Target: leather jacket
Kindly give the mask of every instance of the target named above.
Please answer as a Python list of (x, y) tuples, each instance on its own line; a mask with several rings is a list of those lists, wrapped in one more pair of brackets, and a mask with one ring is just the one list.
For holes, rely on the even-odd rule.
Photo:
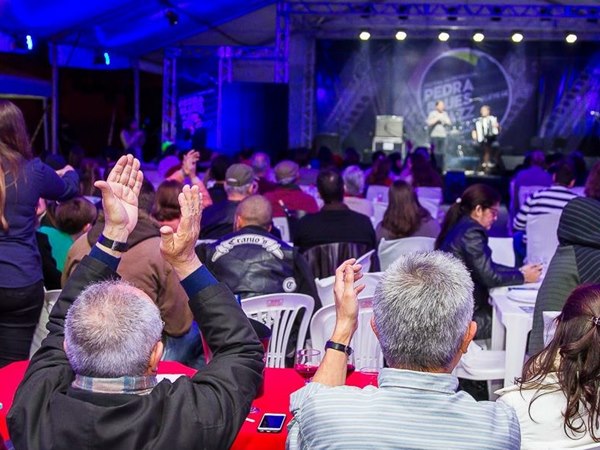
[(478, 325), (477, 339), (488, 338), (491, 334), (491, 317), (492, 309), (489, 303), (489, 289), (502, 286), (523, 284), (524, 278), (520, 271), (516, 268), (509, 267), (494, 263), (491, 258), (491, 250), (488, 245), (488, 237), (485, 228), (470, 217), (465, 216), (449, 231), (439, 249), (452, 254), (463, 262), (471, 274), (474, 285), (474, 319)]
[(289, 292), (296, 292), (311, 295), (318, 305), (318, 298), (312, 274), (304, 257), (294, 248), (283, 242), (261, 227), (253, 226), (247, 226), (233, 233), (227, 235), (218, 241), (203, 247), (198, 247), (197, 252), (200, 258), (219, 281), (223, 282), (236, 294), (243, 298), (274, 293)]

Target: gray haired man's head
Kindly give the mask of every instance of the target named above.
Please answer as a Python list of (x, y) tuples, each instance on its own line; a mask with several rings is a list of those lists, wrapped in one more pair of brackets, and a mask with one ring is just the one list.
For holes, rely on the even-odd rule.
[(449, 368), (460, 350), (473, 316), (473, 283), (469, 273), (463, 263), (455, 257), (439, 251), (411, 254), (400, 256), (393, 265), (386, 270), (375, 292), (374, 299), (374, 323), (385, 358), (390, 367), (424, 371), (432, 371)]
[(365, 176), (363, 171), (359, 167), (354, 165), (355, 166), (350, 166), (345, 169), (342, 176), (343, 176), (344, 185), (346, 192), (350, 195), (358, 196), (363, 194), (365, 182)]
[(163, 325), (159, 309), (144, 292), (123, 281), (106, 281), (90, 285), (81, 292), (67, 313), (65, 327), (65, 348), (68, 359), (75, 373), (80, 375), (105, 378), (113, 378), (125, 376), (140, 376), (146, 373), (154, 347), (161, 338)]

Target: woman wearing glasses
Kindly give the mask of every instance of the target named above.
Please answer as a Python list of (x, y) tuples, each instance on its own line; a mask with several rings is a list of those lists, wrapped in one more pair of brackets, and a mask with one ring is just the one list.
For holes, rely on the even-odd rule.
[(476, 339), (488, 339), (491, 335), (492, 309), (488, 301), (489, 289), (501, 286), (522, 284), (526, 282), (537, 282), (541, 273), (541, 265), (526, 265), (520, 268), (509, 267), (494, 263), (491, 258), (491, 250), (488, 244), (488, 231), (497, 219), (500, 201), (500, 195), (492, 188), (483, 184), (476, 184), (467, 188), (464, 192), (449, 209), (442, 225), (440, 234), (435, 242), (435, 248), (452, 254), (462, 260), (471, 274), (475, 286), (474, 291), (475, 306), (474, 311), (474, 319), (478, 326)]

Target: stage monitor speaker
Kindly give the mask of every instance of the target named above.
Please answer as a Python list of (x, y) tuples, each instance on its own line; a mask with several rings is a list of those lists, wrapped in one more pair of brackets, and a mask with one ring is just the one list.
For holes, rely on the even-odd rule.
[(248, 148), (268, 152), (272, 157), (288, 147), (288, 88), (287, 84), (272, 83), (235, 82), (223, 84), (223, 88), (221, 137), (222, 141), (221, 150), (228, 154), (232, 154)]
[(376, 118), (376, 124), (375, 137), (384, 137), (403, 138), (403, 117), (394, 115), (377, 115)]

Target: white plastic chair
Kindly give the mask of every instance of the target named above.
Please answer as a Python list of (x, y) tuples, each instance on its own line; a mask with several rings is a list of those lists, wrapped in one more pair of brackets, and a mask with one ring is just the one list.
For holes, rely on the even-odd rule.
[(582, 197), (585, 196), (585, 186), (576, 186), (571, 188), (571, 191), (577, 195)]
[(471, 342), (466, 353), (461, 358), (453, 373), (457, 377), (465, 379), (481, 381), (487, 381), (489, 395), (491, 400), (493, 395), (492, 380), (503, 380), (505, 376), (505, 363), (506, 355), (505, 351), (495, 350), (485, 350), (475, 343)]
[(545, 186), (533, 185), (531, 186), (521, 186), (519, 189), (518, 195), (519, 201), (519, 207), (522, 206), (530, 195), (540, 190), (545, 189), (549, 186)]
[(490, 237), (488, 240), (488, 244), (492, 252), (491, 258), (494, 263), (499, 264), (510, 267), (515, 267), (515, 255), (513, 245), (513, 239), (509, 237), (508, 238)]
[(366, 198), (371, 201), (381, 202), (386, 203), (388, 202), (388, 195), (389, 187), (387, 186), (376, 185), (372, 185), (367, 188)]
[(430, 213), (432, 218), (437, 220), (438, 219), (439, 209), (440, 203), (435, 199), (424, 197), (423, 198), (419, 198), (419, 202), (423, 208), (424, 208)]
[[(335, 304), (334, 303), (334, 297), (333, 288), (335, 276), (332, 276), (322, 279), (315, 278), (315, 282), (317, 291), (323, 307)], [(363, 273), (363, 277), (359, 280), (358, 284), (365, 284), (365, 288), (358, 297), (360, 298), (373, 297), (377, 285), (381, 279), (382, 272)]]
[(559, 244), (557, 235), (557, 231), (560, 219), (560, 214), (553, 214), (533, 215), (529, 215), (527, 219), (526, 229), (527, 241), (527, 252), (526, 261), (529, 263), (542, 263), (546, 264), (550, 262)]
[(39, 349), (43, 340), (48, 335), (48, 331), (46, 327), (50, 313), (62, 291), (61, 289), (46, 291), (44, 297), (44, 303), (34, 334), (30, 349), (29, 358), (31, 358)]
[(400, 255), (419, 252), (426, 252), (434, 250), (435, 239), (428, 237), (409, 237), (406, 238), (391, 240), (382, 239), (379, 244), (378, 249), (378, 253), (381, 271), (385, 271)]
[[(371, 327), (370, 322), (373, 314), (372, 297), (367, 298), (359, 298), (359, 306), (358, 327), (350, 344), (354, 351), (354, 364), (358, 371), (362, 368), (383, 368), (383, 357), (380, 345)], [(311, 337), (313, 348), (323, 351), (327, 340), (331, 337), (335, 324), (336, 316), (335, 309), (335, 305), (329, 305), (316, 312), (310, 324)]]
[(376, 202), (377, 201), (373, 202), (373, 210), (374, 212), (372, 218), (372, 222), (375, 229), (383, 219), (384, 214), (388, 207), (388, 203)]
[(308, 295), (293, 293), (280, 293), (253, 297), (242, 300), (241, 306), (246, 315), (266, 325), (271, 328), (272, 334), (269, 344), (266, 363), (267, 367), (278, 368), (285, 368), (286, 350), (292, 328), (300, 311), (304, 310), (298, 333), (296, 350), (303, 348), (308, 327), (314, 308), (314, 299)]
[(369, 272), (371, 267), (371, 260), (372, 256), (375, 252), (374, 248), (373, 250), (370, 251), (357, 258), (356, 263), (362, 265), (362, 272), (365, 273)]
[(424, 198), (432, 199), (433, 200), (437, 200), (438, 206), (441, 202), (443, 197), (442, 188), (436, 187), (416, 187), (415, 191), (420, 201)]
[(559, 315), (562, 311), (543, 311), (542, 315), (543, 315), (544, 332), (543, 336), (544, 346), (547, 346), (553, 338), (556, 330), (557, 325), (557, 321), (555, 320)]
[(272, 221), (274, 226), (279, 229), (283, 241), (290, 242), (291, 238), (289, 226), (287, 217), (273, 217)]

